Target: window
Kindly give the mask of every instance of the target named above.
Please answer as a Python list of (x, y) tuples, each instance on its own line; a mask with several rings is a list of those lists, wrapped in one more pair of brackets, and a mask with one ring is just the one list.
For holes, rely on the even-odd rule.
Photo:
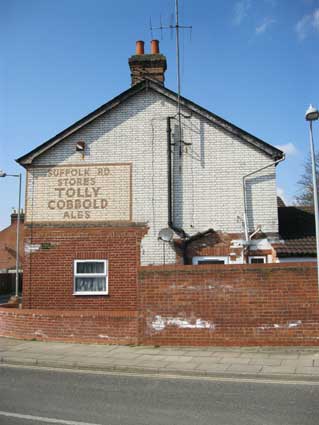
[(108, 293), (108, 264), (106, 260), (74, 260), (74, 294), (79, 295), (104, 295)]
[(211, 264), (228, 264), (228, 257), (224, 256), (195, 256), (197, 257), (193, 257), (192, 262), (194, 265)]
[(266, 257), (262, 256), (252, 256), (254, 257), (249, 257), (249, 264), (253, 264), (266, 263)]

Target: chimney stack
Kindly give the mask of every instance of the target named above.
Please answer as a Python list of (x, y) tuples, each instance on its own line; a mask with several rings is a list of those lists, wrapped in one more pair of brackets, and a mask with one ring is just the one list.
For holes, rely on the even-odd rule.
[(151, 40), (151, 54), (145, 54), (144, 49), (144, 41), (140, 40), (136, 42), (136, 54), (131, 56), (129, 59), (129, 64), (131, 72), (131, 84), (132, 86), (136, 84), (145, 79), (154, 81), (163, 85), (165, 77), (164, 74), (167, 68), (166, 57), (160, 53), (159, 48), (159, 40)]
[[(17, 210), (14, 209), (11, 214), (11, 224), (13, 224), (17, 223), (18, 215), (18, 214)], [(20, 223), (24, 223), (24, 211), (22, 208), (20, 211)]]

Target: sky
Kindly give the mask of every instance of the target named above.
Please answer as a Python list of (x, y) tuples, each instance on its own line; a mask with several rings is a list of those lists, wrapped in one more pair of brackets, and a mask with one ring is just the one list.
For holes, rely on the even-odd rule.
[[(123, 91), (130, 87), (130, 76), (127, 60), (135, 51), (135, 40), (144, 40), (147, 51), (152, 38), (159, 38), (161, 52), (166, 55), (168, 63), (165, 86), (176, 91), (176, 64), (175, 39), (171, 30), (150, 32), (150, 18), (154, 26), (171, 24), (175, 0), (0, 0), (0, 168), (10, 174), (23, 173), (23, 193), (25, 184), (24, 170), (14, 160), (39, 145)], [(308, 125), (303, 116), (310, 103), (319, 106), (319, 0), (180, 0), (180, 24), (192, 26), (192, 30), (183, 30), (181, 36), (181, 59), (182, 95), (256, 136), (286, 152), (286, 160), (277, 166), (277, 180), (278, 192), (288, 204), (292, 204), (298, 191), (297, 183), (303, 171), (304, 164), (309, 153)], [(17, 207), (18, 191), (18, 178), (0, 178), (0, 229), (9, 225), (12, 207)], [(319, 145), (319, 121), (314, 124), (314, 144)]]

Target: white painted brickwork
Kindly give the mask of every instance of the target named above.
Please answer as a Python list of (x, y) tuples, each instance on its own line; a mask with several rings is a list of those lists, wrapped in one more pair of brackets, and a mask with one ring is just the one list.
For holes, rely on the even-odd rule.
[[(136, 222), (147, 222), (150, 228), (142, 244), (142, 264), (161, 264), (163, 260), (163, 243), (157, 239), (159, 230), (167, 226), (167, 146), (166, 117), (176, 115), (176, 106), (161, 95), (150, 90), (136, 95), (103, 116), (98, 118), (63, 141), (41, 156), (34, 162), (36, 166), (105, 163), (132, 163), (132, 202), (133, 210), (132, 219)], [(178, 206), (175, 216), (176, 225), (183, 227), (187, 233), (193, 234), (211, 228), (225, 232), (238, 233), (243, 231), (243, 200), (242, 177), (247, 174), (272, 162), (271, 158), (253, 146), (229, 134), (202, 118), (194, 115), (189, 119), (183, 119), (183, 140), (192, 144), (183, 156), (181, 169), (175, 169), (175, 207)], [(270, 167), (248, 181), (247, 202), (249, 209), (248, 217), (250, 230), (254, 230), (260, 224), (264, 232), (278, 232), (275, 174), (275, 167)], [(81, 160), (81, 154), (75, 151), (75, 145), (78, 140), (86, 141), (85, 159)], [(165, 262), (175, 262), (175, 254), (170, 247), (166, 245)], [(32, 178), (29, 174), (29, 197), (32, 193)], [(172, 131), (177, 131), (172, 120)], [(32, 214), (28, 207), (27, 215)]]

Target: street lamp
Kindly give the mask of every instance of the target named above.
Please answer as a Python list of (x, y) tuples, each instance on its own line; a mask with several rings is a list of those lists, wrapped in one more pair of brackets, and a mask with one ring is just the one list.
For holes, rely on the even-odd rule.
[(317, 182), (316, 167), (315, 154), (313, 138), (312, 123), (313, 121), (318, 120), (319, 116), (319, 111), (314, 107), (311, 104), (305, 114), (305, 118), (309, 123), (310, 146), (311, 156), (312, 170), (313, 188), (313, 200), (315, 215), (316, 240), (317, 265), (317, 269), (318, 287), (319, 289), (319, 229), (319, 224), (318, 201)]
[(6, 173), (2, 170), (0, 170), (0, 177), (17, 177), (19, 180), (19, 186), (18, 207), (17, 227), (16, 238), (16, 276), (15, 293), (15, 297), (18, 298), (19, 280), (19, 246), (20, 226), (20, 220), (21, 200), (21, 173), (17, 174), (8, 174)]

